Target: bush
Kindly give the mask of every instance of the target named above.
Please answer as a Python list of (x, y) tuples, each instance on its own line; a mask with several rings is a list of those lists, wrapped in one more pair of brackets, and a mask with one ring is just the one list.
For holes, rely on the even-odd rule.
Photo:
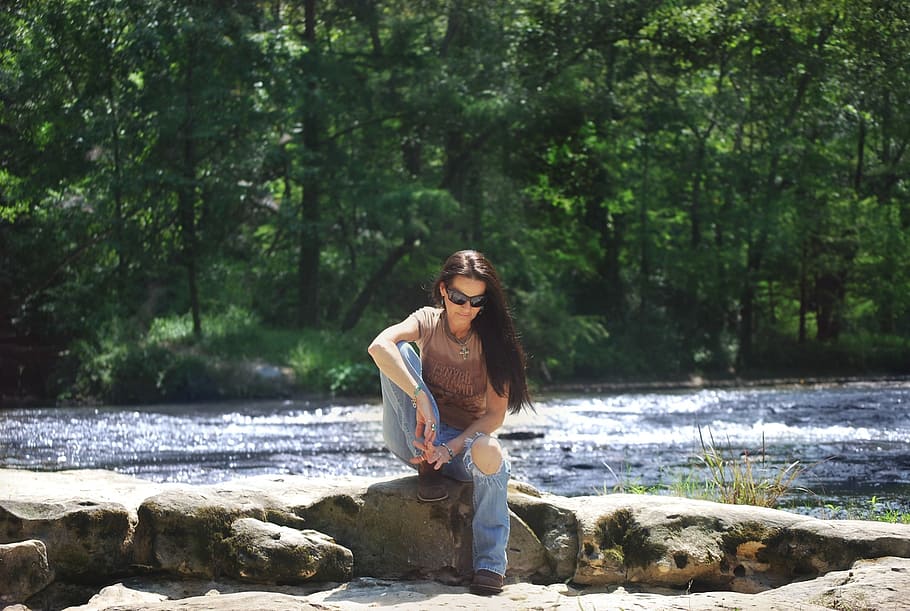
[(518, 291), (522, 305), (521, 318), (515, 322), (523, 332), (522, 340), (529, 357), (528, 367), (531, 375), (539, 374), (548, 381), (564, 379), (587, 375), (594, 369), (597, 375), (603, 375), (604, 363), (604, 346), (609, 336), (601, 318), (596, 316), (566, 316), (567, 302), (565, 296), (556, 292), (542, 291), (526, 292)]
[(368, 341), (358, 333), (342, 334), (338, 332), (320, 331), (305, 331), (294, 348), (290, 352), (289, 361), (300, 385), (309, 390), (322, 391), (329, 390), (335, 394), (371, 394), (376, 392), (378, 372), (366, 353)]
[(151, 345), (131, 345), (118, 352), (111, 362), (110, 375), (110, 385), (106, 392), (102, 391), (102, 397), (114, 403), (141, 403), (159, 400), (165, 398), (162, 385), (165, 370), (171, 366), (173, 359), (171, 352), (161, 346)]
[(378, 370), (374, 365), (367, 363), (351, 363), (347, 362), (328, 369), (327, 375), (331, 392), (338, 395), (368, 395), (378, 393), (379, 383)]
[(771, 333), (767, 333), (757, 339), (750, 368), (755, 372), (791, 375), (828, 375), (903, 374), (910, 372), (907, 365), (910, 361), (910, 340), (894, 336), (864, 335), (842, 335), (837, 341), (823, 342), (811, 340), (799, 344), (794, 338)]
[(205, 400), (219, 398), (222, 394), (219, 388), (218, 379), (220, 377), (215, 369), (209, 366), (203, 358), (191, 355), (174, 354), (169, 362), (161, 373), (159, 387), (162, 399), (170, 401), (184, 401)]

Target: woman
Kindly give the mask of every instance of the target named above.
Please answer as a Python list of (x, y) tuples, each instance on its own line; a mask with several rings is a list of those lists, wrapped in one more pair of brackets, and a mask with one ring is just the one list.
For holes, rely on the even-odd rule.
[[(481, 595), (501, 592), (507, 565), (506, 552), (510, 527), (507, 493), (510, 467), (499, 442), (490, 435), (502, 425), (507, 412), (514, 414), (530, 403), (525, 374), (525, 356), (517, 336), (500, 281), (492, 264), (478, 251), (466, 250), (454, 253), (446, 261), (430, 292), (435, 306), (422, 307), (402, 321), (383, 330), (371, 344), (368, 350), (380, 370), (384, 406), (383, 427), (386, 444), (395, 455), (418, 468), (418, 498), (425, 502), (444, 500), (448, 495), (441, 477), (474, 482), (473, 552), (474, 574), (470, 590)], [(415, 342), (420, 350), (419, 358), (409, 342)]]

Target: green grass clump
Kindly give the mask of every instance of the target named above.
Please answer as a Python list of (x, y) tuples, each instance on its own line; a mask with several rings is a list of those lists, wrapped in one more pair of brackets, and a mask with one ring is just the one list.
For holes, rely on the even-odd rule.
[(764, 436), (762, 436), (762, 450), (758, 458), (754, 457), (747, 452), (736, 455), (728, 444), (727, 449), (720, 448), (709, 431), (707, 440), (699, 425), (698, 432), (702, 452), (699, 458), (706, 468), (709, 478), (709, 487), (714, 489), (719, 501), (732, 504), (741, 504), (766, 507), (776, 507), (780, 499), (795, 487), (795, 482), (805, 470), (805, 466), (799, 461), (794, 461), (784, 466), (774, 467), (767, 464), (766, 457)]
[[(747, 452), (736, 454), (729, 445), (725, 449), (718, 446), (710, 432), (707, 439), (699, 426), (700, 454), (696, 457), (701, 468), (669, 475), (669, 482), (646, 486), (639, 481), (630, 479), (628, 470), (620, 476), (608, 465), (604, 464), (615, 480), (611, 491), (638, 494), (662, 494), (734, 504), (742, 504), (766, 507), (777, 507), (784, 496), (796, 490), (806, 491), (796, 486), (796, 481), (807, 469), (799, 460), (782, 466), (774, 466), (767, 463), (763, 437), (761, 454), (756, 458)], [(605, 484), (602, 493), (606, 494), (608, 490)]]
[[(864, 503), (847, 506), (828, 504), (821, 507), (782, 505), (783, 498), (794, 492), (812, 495), (810, 490), (796, 486), (796, 481), (808, 468), (797, 460), (782, 466), (767, 465), (764, 435), (760, 457), (756, 458), (746, 452), (736, 455), (728, 445), (726, 449), (719, 448), (709, 430), (707, 438), (699, 426), (700, 455), (696, 457), (701, 467), (669, 474), (668, 480), (652, 485), (645, 485), (633, 477), (629, 468), (621, 469), (619, 473), (607, 464), (603, 464), (615, 480), (612, 486), (604, 484), (598, 494), (620, 493), (666, 495), (734, 504), (743, 504), (766, 507), (774, 507), (800, 513), (807, 513), (827, 519), (852, 519), (904, 524), (910, 524), (910, 514), (905, 508), (873, 496)], [(662, 471), (660, 479), (664, 480), (666, 475)]]

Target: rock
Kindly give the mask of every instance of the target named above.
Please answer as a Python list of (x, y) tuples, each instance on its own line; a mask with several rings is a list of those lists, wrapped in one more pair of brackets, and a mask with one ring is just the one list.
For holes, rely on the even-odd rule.
[(227, 549), (231, 576), (248, 581), (264, 583), (294, 584), (311, 580), (318, 581), (347, 581), (352, 577), (353, 555), (351, 551), (335, 543), (330, 537), (313, 530), (302, 531), (264, 522), (251, 518), (243, 518), (235, 521), (231, 527), (231, 535), (224, 542)]
[[(330, 482), (295, 477), (258, 477), (211, 486), (167, 490), (144, 501), (139, 508), (134, 547), (135, 562), (150, 568), (192, 577), (215, 578), (234, 574), (225, 544), (235, 520), (249, 518), (298, 529), (306, 527), (326, 534), (353, 553), (355, 575), (394, 578), (428, 577), (454, 583), (469, 579), (473, 570), (471, 555), (472, 536), (471, 527), (472, 497), (470, 485), (449, 482), (450, 499), (442, 503), (423, 504), (416, 500), (416, 476), (386, 480), (364, 479)], [(511, 523), (509, 579), (516, 580), (546, 580), (554, 577), (547, 550), (527, 524), (514, 514)]]
[(122, 586), (118, 590), (105, 593), (101, 596), (94, 598), (86, 605), (67, 609), (66, 611), (101, 611), (107, 609), (115, 609), (119, 611), (246, 611), (257, 609), (291, 611), (326, 611), (327, 607), (313, 604), (290, 595), (257, 591), (221, 595), (216, 592), (206, 595), (174, 600), (148, 600), (139, 593), (123, 590)]
[[(542, 546), (544, 563), (530, 567), (524, 571), (528, 580), (538, 583), (549, 583), (564, 582), (573, 577), (575, 572), (579, 546), (578, 541), (578, 526), (574, 512), (564, 507), (560, 507), (556, 501), (548, 501), (549, 495), (543, 495), (531, 487), (514, 482), (510, 487), (509, 503), (511, 510), (526, 523)], [(513, 561), (510, 540), (510, 567)]]
[(120, 504), (85, 500), (69, 500), (62, 502), (45, 502), (21, 501), (0, 498), (0, 543), (33, 539), (41, 540), (46, 547), (49, 565), (59, 579), (100, 583), (109, 577), (127, 575), (130, 565), (130, 541), (133, 527), (127, 509)]
[[(308, 506), (294, 509), (310, 527), (329, 534), (355, 554), (355, 575), (388, 578), (404, 578), (427, 577), (449, 583), (460, 583), (470, 578), (472, 571), (472, 487), (468, 484), (448, 481), (449, 500), (436, 503), (420, 503), (416, 497), (416, 476), (375, 482), (364, 490), (337, 491)], [(536, 575), (550, 575), (545, 548), (525, 522), (513, 514), (511, 520), (508, 579), (524, 580)]]
[(144, 501), (138, 510), (139, 523), (135, 532), (134, 555), (136, 562), (153, 570), (160, 570), (186, 576), (215, 578), (223, 574), (227, 558), (224, 540), (231, 536), (231, 526), (238, 518), (251, 517), (264, 520), (267, 512), (255, 498), (239, 499), (232, 495), (221, 495), (208, 489), (193, 489), (165, 491)]
[(4, 584), (0, 591), (0, 603), (18, 603), (23, 602), (49, 585), (55, 579), (49, 567), (46, 548), (43, 542), (39, 540), (30, 540), (16, 543), (0, 544), (0, 584)]
[(180, 487), (180, 485), (154, 482), (110, 471), (88, 469), (80, 470), (58, 471), (51, 473), (18, 469), (0, 469), (0, 499), (14, 499), (22, 502), (31, 501), (42, 503), (64, 502), (70, 500), (115, 503), (125, 506), (134, 519), (137, 509), (143, 500), (161, 491)]
[[(56, 570), (57, 580), (38, 594), (31, 608), (59, 608), (53, 590), (74, 599), (65, 589), (66, 584), (110, 584), (114, 576), (156, 575), (160, 579), (244, 580), (234, 594), (246, 592), (252, 579), (271, 582), (256, 589), (277, 593), (283, 584), (346, 579), (352, 570), (355, 580), (332, 590), (331, 599), (310, 598), (289, 604), (324, 604), (331, 609), (356, 591), (379, 601), (370, 579), (394, 584), (401, 605), (437, 604), (449, 594), (462, 596), (471, 573), (471, 485), (450, 481), (448, 500), (428, 504), (416, 502), (416, 477), (315, 479), (293, 476), (252, 477), (208, 486), (151, 485), (110, 473), (110, 487), (101, 472), (23, 473), (0, 471), (0, 544), (38, 538), (45, 544), (50, 568)], [(853, 604), (872, 580), (891, 576), (899, 584), (894, 595), (882, 593), (881, 604), (910, 599), (906, 584), (910, 546), (910, 525), (857, 521), (827, 521), (776, 510), (649, 495), (610, 495), (567, 498), (540, 493), (527, 485), (510, 484), (511, 531), (506, 596), (495, 600), (547, 600), (555, 607), (579, 602), (581, 594), (560, 584), (567, 582), (588, 587), (583, 595), (610, 594), (602, 608), (709, 608), (714, 607), (788, 608), (774, 596), (788, 596), (801, 606)], [(455, 589), (424, 595), (443, 584)], [(142, 598), (141, 605), (164, 604)], [(435, 582), (401, 582), (429, 578)]]
[(174, 609), (224, 611), (247, 609), (285, 609), (356, 610), (375, 607), (398, 611), (423, 611), (427, 609), (477, 609), (494, 608), (504, 611), (543, 609), (558, 611), (577, 611), (581, 609), (607, 609), (679, 611), (714, 611), (718, 609), (738, 609), (744, 611), (824, 611), (834, 609), (875, 610), (904, 609), (910, 593), (910, 559), (891, 557), (858, 561), (849, 570), (833, 572), (818, 579), (795, 583), (756, 594), (729, 592), (701, 592), (697, 593), (632, 585), (580, 588), (565, 584), (538, 585), (527, 583), (507, 584), (501, 596), (479, 597), (471, 594), (466, 586), (454, 586), (425, 580), (401, 581), (357, 577), (351, 582), (318, 590), (287, 586), (250, 590), (248, 584), (184, 580), (175, 582), (147, 577), (135, 578), (105, 589), (87, 604), (66, 611), (154, 611)]
[(66, 611), (93, 611), (97, 609), (105, 609), (113, 607), (122, 608), (128, 608), (145, 604), (159, 602), (168, 599), (166, 595), (151, 591), (145, 591), (140, 588), (130, 588), (121, 583), (101, 588), (99, 593), (95, 595), (84, 605), (69, 607)]
[(831, 572), (813, 580), (792, 583), (777, 589), (760, 593), (756, 598), (771, 599), (782, 601), (802, 601), (829, 609), (878, 610), (910, 608), (910, 560), (905, 558), (885, 557), (855, 562), (849, 570)]
[(841, 521), (829, 522), (778, 510), (738, 505), (721, 506), (711, 502), (659, 496), (649, 497), (644, 503), (639, 494), (568, 498), (562, 504), (572, 508), (579, 522), (580, 544), (574, 582), (595, 585), (637, 583), (678, 588), (719, 589), (753, 593), (775, 588), (799, 579), (812, 578), (829, 571), (847, 569), (858, 559), (888, 556), (910, 557), (910, 526), (875, 522)]

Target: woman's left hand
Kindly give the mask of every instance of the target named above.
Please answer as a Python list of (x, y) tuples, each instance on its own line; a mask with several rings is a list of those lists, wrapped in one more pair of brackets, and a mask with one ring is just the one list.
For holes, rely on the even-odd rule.
[(433, 466), (437, 470), (450, 461), (451, 457), (448, 451), (444, 446), (431, 446), (428, 448), (422, 446), (414, 443), (423, 449), (423, 454), (411, 460), (414, 464), (426, 461)]

